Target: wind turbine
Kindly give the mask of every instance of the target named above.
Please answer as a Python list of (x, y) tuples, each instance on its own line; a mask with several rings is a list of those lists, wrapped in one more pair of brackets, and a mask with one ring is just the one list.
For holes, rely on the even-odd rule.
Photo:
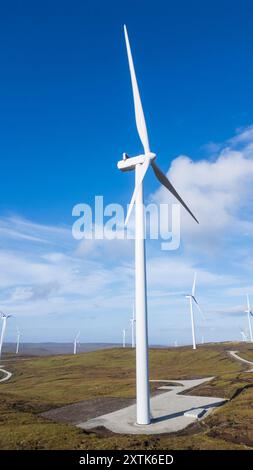
[(2, 320), (3, 321), (2, 326), (0, 341), (0, 357), (1, 359), (3, 343), (6, 329), (7, 321), (7, 319), (11, 317), (11, 315), (8, 315), (2, 312), (0, 312), (0, 317)]
[(125, 348), (126, 346), (126, 329), (123, 329), (122, 332), (122, 347)]
[(80, 335), (80, 331), (79, 331), (76, 336), (74, 340), (74, 349), (73, 354), (75, 355), (77, 352), (77, 348), (78, 340)]
[(16, 328), (17, 334), (16, 349), (16, 354), (20, 353), (19, 352), (20, 338), (21, 334), (19, 329), (18, 327)]
[(242, 337), (242, 341), (245, 342), (247, 342), (247, 336), (243, 330), (241, 328), (240, 332)]
[(133, 307), (132, 318), (130, 319), (131, 327), (131, 334), (132, 344), (132, 348), (135, 348), (135, 325), (136, 321), (135, 316), (135, 309), (133, 305)]
[(193, 348), (195, 351), (196, 347), (195, 326), (194, 318), (193, 303), (195, 304), (202, 315), (203, 315), (203, 312), (202, 312), (195, 296), (196, 286), (196, 274), (195, 272), (193, 283), (192, 290), (191, 294), (188, 294), (185, 296), (188, 300), (189, 298), (190, 312), (191, 319), (192, 337)]
[(123, 160), (119, 161), (117, 165), (122, 172), (135, 170), (135, 186), (125, 221), (126, 226), (135, 204), (135, 301), (136, 323), (136, 392), (137, 414), (137, 424), (145, 425), (150, 424), (150, 405), (149, 382), (148, 345), (147, 295), (146, 288), (146, 269), (145, 246), (145, 227), (143, 197), (143, 181), (150, 164), (158, 181), (169, 190), (197, 222), (195, 217), (166, 176), (159, 168), (155, 162), (156, 154), (150, 151), (147, 129), (135, 72), (133, 60), (126, 26), (124, 24), (124, 30), (127, 53), (130, 72), (133, 95), (136, 125), (139, 136), (144, 149), (144, 153), (130, 158), (125, 152), (123, 155)]
[(244, 312), (247, 313), (248, 323), (250, 339), (251, 342), (253, 342), (252, 329), (251, 323), (251, 319), (250, 316), (253, 316), (253, 313), (251, 311), (249, 297), (248, 293), (247, 296), (247, 310)]

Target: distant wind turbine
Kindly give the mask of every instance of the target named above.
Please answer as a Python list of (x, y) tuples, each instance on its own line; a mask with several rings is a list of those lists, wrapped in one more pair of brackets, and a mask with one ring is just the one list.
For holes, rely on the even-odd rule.
[(132, 317), (130, 320), (131, 326), (131, 336), (132, 344), (132, 348), (135, 348), (135, 322), (136, 324), (135, 315), (135, 309), (133, 304), (133, 308)]
[(247, 336), (243, 330), (241, 328), (240, 333), (242, 337), (242, 341), (244, 342), (247, 342), (248, 339)]
[(74, 340), (74, 348), (73, 353), (74, 355), (77, 354), (77, 345), (79, 342), (78, 340), (80, 335), (80, 331), (79, 331), (76, 336)]
[(122, 332), (122, 347), (125, 348), (126, 346), (126, 329), (123, 329)]
[(19, 329), (18, 327), (16, 328), (17, 334), (16, 349), (16, 354), (17, 354), (19, 353), (20, 339), (21, 334)]
[(150, 408), (149, 373), (148, 350), (148, 329), (147, 306), (146, 267), (145, 242), (145, 226), (143, 192), (143, 186), (144, 178), (149, 167), (151, 167), (158, 181), (174, 196), (193, 218), (197, 222), (196, 218), (183, 200), (167, 177), (155, 163), (156, 154), (150, 151), (149, 140), (136, 75), (126, 25), (124, 31), (133, 95), (136, 126), (144, 150), (143, 154), (132, 157), (130, 157), (124, 152), (122, 160), (118, 162), (118, 169), (124, 172), (134, 170), (135, 172), (135, 186), (125, 221), (125, 225), (127, 225), (134, 206), (135, 206), (135, 302), (136, 324), (136, 386), (137, 424), (146, 425), (150, 424), (151, 417)]
[(2, 327), (0, 339), (0, 359), (2, 355), (2, 350), (4, 339), (5, 334), (6, 330), (7, 323), (7, 319), (11, 317), (11, 315), (8, 315), (2, 312), (0, 312), (0, 317), (3, 323), (2, 322)]
[(252, 329), (251, 322), (251, 318), (249, 317), (253, 316), (250, 305), (249, 295), (247, 293), (247, 308), (245, 312), (246, 314), (247, 312), (248, 323), (250, 339), (251, 342), (253, 342)]
[(203, 317), (203, 313), (198, 303), (195, 295), (196, 289), (196, 274), (195, 272), (193, 283), (192, 290), (191, 294), (188, 294), (185, 296), (188, 300), (189, 298), (190, 312), (191, 320), (192, 336), (192, 340), (193, 348), (195, 351), (196, 347), (196, 343), (195, 328), (194, 314), (193, 305), (193, 302), (197, 307), (199, 311), (202, 315)]

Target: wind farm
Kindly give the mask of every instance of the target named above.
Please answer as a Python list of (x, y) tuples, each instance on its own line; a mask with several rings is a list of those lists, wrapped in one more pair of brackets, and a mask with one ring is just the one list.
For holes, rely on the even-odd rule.
[[(75, 450), (87, 456), (90, 451), (128, 451), (135, 455), (186, 450), (223, 450), (253, 450), (253, 332), (252, 328), (253, 264), (253, 211), (251, 207), (253, 182), (253, 95), (248, 84), (253, 68), (249, 62), (253, 41), (253, 31), (245, 22), (251, 15), (243, 11), (244, 23), (237, 16), (228, 35), (222, 29), (231, 27), (230, 22), (222, 20), (220, 12), (192, 15), (176, 6), (164, 5), (158, 0), (155, 12), (146, 1), (144, 16), (137, 4), (134, 13), (116, 4), (111, 16), (109, 4), (93, 12), (80, 3), (79, 15), (34, 15), (32, 11), (24, 13), (24, 25), (10, 22), (1, 32), (6, 49), (2, 59), (1, 113), (3, 132), (0, 149), (3, 156), (0, 216), (0, 457), (3, 450)], [(235, 72), (234, 50), (240, 57), (240, 73)]]

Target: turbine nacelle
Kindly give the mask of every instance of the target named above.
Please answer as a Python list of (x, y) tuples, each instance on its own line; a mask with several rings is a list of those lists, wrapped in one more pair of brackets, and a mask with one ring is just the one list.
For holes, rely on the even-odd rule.
[(253, 316), (253, 314), (251, 310), (245, 310), (245, 314), (246, 313), (250, 315)]
[(139, 156), (130, 157), (125, 153), (123, 153), (123, 160), (119, 161), (117, 164), (118, 169), (119, 169), (124, 172), (134, 170), (137, 164), (143, 164), (147, 157), (150, 161), (155, 159), (156, 158), (156, 154), (151, 152), (147, 152), (149, 153), (138, 155)]
[(11, 317), (13, 315), (2, 313), (4, 312), (0, 312), (0, 318), (5, 319), (7, 319)]

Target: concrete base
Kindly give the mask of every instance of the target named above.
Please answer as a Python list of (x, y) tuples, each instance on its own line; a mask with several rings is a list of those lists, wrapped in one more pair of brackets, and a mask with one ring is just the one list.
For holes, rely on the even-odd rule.
[(213, 379), (213, 377), (204, 379), (177, 381), (168, 380), (162, 381), (154, 381), (163, 383), (166, 382), (178, 384), (174, 387), (170, 385), (170, 390), (154, 397), (151, 400), (152, 420), (150, 425), (138, 425), (135, 423), (136, 419), (136, 405), (131, 406), (90, 420), (86, 422), (78, 424), (78, 427), (88, 430), (102, 426), (116, 433), (123, 434), (155, 434), (176, 432), (183, 429), (201, 417), (191, 416), (186, 416), (185, 413), (201, 408), (206, 410), (205, 416), (218, 406), (225, 402), (225, 399), (210, 397), (206, 397), (183, 395), (177, 395), (179, 393), (197, 386), (203, 383)]

